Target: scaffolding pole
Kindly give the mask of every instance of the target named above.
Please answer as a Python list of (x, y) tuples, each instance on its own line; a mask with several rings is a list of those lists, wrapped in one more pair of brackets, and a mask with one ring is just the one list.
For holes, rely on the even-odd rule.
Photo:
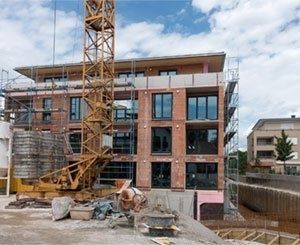
[(230, 215), (237, 216), (239, 207), (238, 189), (238, 185), (234, 182), (239, 180), (239, 153), (238, 155), (239, 147), (239, 58), (235, 57), (228, 57), (226, 61), (225, 76), (225, 120), (225, 136), (224, 140), (225, 150), (225, 196), (224, 211), (225, 215)]

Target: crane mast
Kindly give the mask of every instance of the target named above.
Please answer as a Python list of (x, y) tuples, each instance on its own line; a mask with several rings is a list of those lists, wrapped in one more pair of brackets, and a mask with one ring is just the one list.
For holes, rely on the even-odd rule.
[(91, 187), (98, 174), (112, 158), (113, 109), (114, 93), (114, 59), (115, 37), (115, 0), (84, 0), (84, 6), (85, 10), (84, 19), (83, 82), (83, 89), (82, 93), (83, 105), (81, 126), (82, 130), (81, 145), (81, 157), (79, 161), (61, 169), (40, 177), (36, 190), (82, 190)]

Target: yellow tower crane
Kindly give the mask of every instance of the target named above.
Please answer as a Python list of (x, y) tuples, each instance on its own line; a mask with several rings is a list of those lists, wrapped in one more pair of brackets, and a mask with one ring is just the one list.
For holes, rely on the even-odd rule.
[(84, 0), (84, 6), (85, 12), (84, 19), (83, 82), (82, 98), (87, 109), (81, 123), (82, 133), (81, 158), (78, 162), (53, 172), (40, 177), (38, 182), (34, 186), (32, 191), (27, 191), (19, 194), (24, 194), (28, 196), (50, 197), (66, 195), (72, 196), (79, 199), (85, 199), (97, 195), (103, 195), (110, 190), (90, 190), (97, 176), (106, 165), (112, 158), (113, 109), (114, 93), (114, 59), (115, 37), (115, 0)]

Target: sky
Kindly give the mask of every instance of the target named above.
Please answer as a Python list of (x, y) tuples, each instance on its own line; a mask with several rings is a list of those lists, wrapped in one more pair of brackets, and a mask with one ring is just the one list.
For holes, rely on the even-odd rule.
[[(300, 116), (300, 0), (228, 0), (224, 1), (210, 0), (117, 0), (116, 52), (116, 58), (128, 58), (201, 53), (225, 51), (228, 57), (240, 57), (240, 148), (246, 148), (246, 138), (256, 121), (260, 118)], [(16, 75), (12, 71), (13, 67), (30, 65), (53, 64), (53, 9), (56, 4), (56, 38), (55, 63), (75, 62), (82, 60), (82, 17), (83, 7), (82, 0), (0, 0), (0, 67), (9, 70), (12, 77)]]

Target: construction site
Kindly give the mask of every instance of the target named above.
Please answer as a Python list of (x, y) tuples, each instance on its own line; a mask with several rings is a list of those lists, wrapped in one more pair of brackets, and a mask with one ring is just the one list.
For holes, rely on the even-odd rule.
[[(13, 69), (19, 75), (12, 78), (6, 69), (1, 70), (0, 111), (0, 186), (2, 196), (0, 200), (0, 244), (28, 243), (59, 244), (64, 243), (135, 244), (300, 244), (300, 193), (297, 189), (283, 193), (271, 186), (263, 187), (250, 176), (239, 177), (239, 57), (229, 57), (223, 52), (126, 59), (115, 59), (115, 21), (117, 0), (84, 0), (83, 26), (84, 31), (83, 60), (77, 63), (53, 64), (17, 67)], [(271, 204), (276, 202), (281, 203), (278, 207)]]

